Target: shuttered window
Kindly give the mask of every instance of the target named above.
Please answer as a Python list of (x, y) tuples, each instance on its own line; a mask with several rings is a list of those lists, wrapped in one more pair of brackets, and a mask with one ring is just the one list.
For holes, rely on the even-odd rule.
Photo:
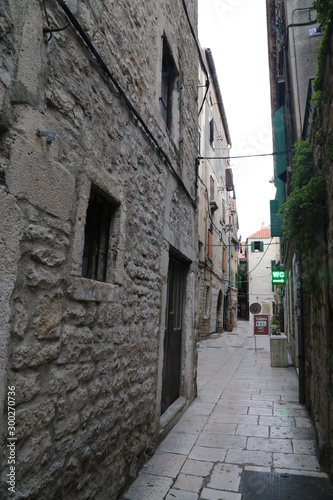
[(213, 235), (211, 230), (209, 228), (208, 233), (208, 250), (207, 255), (208, 253), (208, 258), (211, 262), (213, 258)]
[(214, 180), (212, 176), (210, 176), (210, 200), (213, 201), (214, 199), (215, 193), (215, 189)]
[(254, 241), (252, 242), (251, 243), (251, 251), (254, 252), (263, 252), (264, 246), (263, 241)]

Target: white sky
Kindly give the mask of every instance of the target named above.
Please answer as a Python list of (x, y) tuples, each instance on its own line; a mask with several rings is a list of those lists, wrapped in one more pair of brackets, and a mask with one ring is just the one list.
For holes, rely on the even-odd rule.
[[(214, 60), (230, 131), (232, 146), (230, 156), (272, 153), (272, 144), (270, 98), (268, 63), (266, 10), (266, 0), (198, 0), (199, 8), (199, 38), (202, 48), (211, 48)], [(275, 186), (269, 182), (273, 175), (273, 158), (269, 157), (241, 159), (232, 159), (231, 164), (233, 172), (239, 221), (239, 233), (242, 237), (242, 241), (261, 228), (263, 221), (267, 227), (270, 223), (269, 200), (275, 198)]]

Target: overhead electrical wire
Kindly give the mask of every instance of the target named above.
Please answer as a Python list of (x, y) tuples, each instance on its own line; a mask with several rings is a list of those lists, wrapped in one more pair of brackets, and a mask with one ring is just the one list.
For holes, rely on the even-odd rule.
[[(179, 183), (185, 193), (190, 200), (192, 205), (196, 208), (196, 200), (192, 198), (183, 181), (178, 174), (167, 154), (161, 146), (139, 113), (132, 104), (113, 74), (111, 72), (92, 42), (66, 4), (64, 0), (55, 0), (62, 9), (67, 17), (90, 51), (94, 56), (99, 65), (114, 85), (128, 108), (138, 121), (148, 136), (155, 145)], [(183, 2), (184, 8), (186, 8), (184, 1)], [(191, 31), (194, 29), (190, 25)]]
[(252, 270), (247, 272), (245, 276), (247, 276), (255, 270), (259, 265), (262, 261), (266, 254), (268, 250), (270, 245), (271, 245), (273, 238), (274, 237), (272, 237), (267, 247), (267, 248), (261, 258), (257, 264)]
[(257, 157), (275, 156), (289, 153), (292, 150), (287, 150), (280, 152), (276, 152), (259, 154), (249, 155), (229, 156), (222, 156), (208, 157), (198, 156), (198, 161), (205, 160), (215, 160), (222, 159), (220, 160), (239, 159)]

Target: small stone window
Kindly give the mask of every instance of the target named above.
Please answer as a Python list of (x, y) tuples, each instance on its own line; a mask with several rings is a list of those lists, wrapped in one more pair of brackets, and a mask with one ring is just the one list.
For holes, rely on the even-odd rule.
[(213, 149), (214, 147), (214, 122), (213, 118), (211, 118), (209, 124), (209, 139), (210, 145)]
[(214, 260), (213, 259), (213, 232), (212, 227), (208, 229), (208, 249), (207, 256), (210, 261)]
[(172, 99), (173, 93), (176, 87), (176, 81), (179, 74), (170, 48), (169, 44), (165, 35), (163, 35), (163, 45), (162, 68), (162, 78), (161, 89), (160, 104), (161, 114), (165, 122), (168, 129), (171, 130), (172, 124)]
[(110, 252), (110, 234), (112, 221), (114, 217), (116, 206), (105, 193), (95, 186), (92, 186), (87, 210), (84, 240), (84, 246), (82, 266), (82, 277), (106, 283), (108, 260), (108, 255)]
[(226, 248), (223, 248), (222, 261), (222, 269), (225, 274), (226, 271)]
[(209, 305), (210, 287), (208, 286), (206, 287), (205, 302), (205, 317), (208, 317), (209, 315)]

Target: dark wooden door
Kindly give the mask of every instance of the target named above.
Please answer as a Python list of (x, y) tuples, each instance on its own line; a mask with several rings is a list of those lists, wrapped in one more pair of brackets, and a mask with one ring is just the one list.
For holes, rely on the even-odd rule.
[(183, 308), (184, 264), (170, 256), (168, 278), (167, 306), (165, 335), (164, 340), (164, 358), (163, 371), (161, 412), (163, 413), (180, 395), (181, 352)]

